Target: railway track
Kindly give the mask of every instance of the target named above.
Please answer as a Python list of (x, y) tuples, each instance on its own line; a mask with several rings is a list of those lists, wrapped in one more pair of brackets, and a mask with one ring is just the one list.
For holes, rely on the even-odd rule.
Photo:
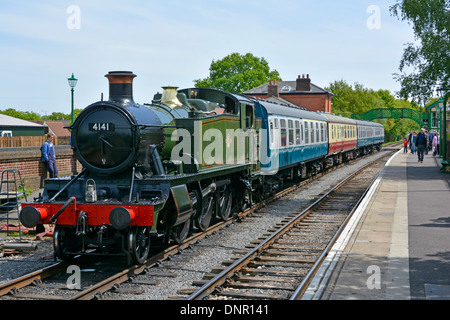
[(203, 279), (192, 283), (202, 288), (192, 292), (192, 289), (180, 290), (179, 295), (188, 295), (187, 300), (250, 299), (260, 299), (291, 300), (300, 299), (319, 267), (355, 210), (378, 175), (384, 165), (384, 161), (376, 160), (359, 170), (332, 189), (303, 211), (299, 213), (295, 213), (280, 223), (276, 230), (268, 230), (267, 238), (255, 241), (254, 246), (246, 253), (241, 250), (236, 251), (235, 255), (242, 255), (233, 261), (226, 261), (223, 266), (216, 268), (213, 273), (206, 274)]
[[(183, 244), (169, 247), (156, 253), (142, 265), (126, 268), (112, 261), (85, 261), (85, 259), (74, 261), (71, 265), (79, 265), (79, 271), (83, 273), (83, 288), (69, 290), (67, 280), (69, 276), (67, 271), (70, 264), (62, 262), (26, 275), (0, 286), (0, 297), (4, 296), (10, 299), (38, 299), (77, 300), (100, 299), (105, 292), (112, 291), (120, 292), (120, 284), (127, 282), (132, 282), (136, 275), (148, 272), (161, 261), (165, 260), (220, 229), (232, 224), (236, 218), (241, 219), (267, 204), (263, 202), (241, 213), (237, 217), (219, 223), (211, 227), (204, 233), (197, 233), (188, 238)], [(269, 259), (278, 260), (277, 265), (301, 263), (307, 267), (298, 270), (287, 277), (288, 281), (277, 278), (282, 274), (290, 271), (279, 272), (275, 278), (264, 275), (264, 282), (270, 280), (279, 286), (271, 284), (271, 290), (280, 292), (280, 282), (284, 285), (289, 284), (287, 291), (292, 292), (293, 284), (297, 282), (296, 277), (303, 277), (308, 272), (307, 266), (313, 265), (315, 260), (321, 253), (320, 248), (310, 248), (301, 254), (293, 251), (289, 256), (284, 259), (277, 257), (277, 251), (286, 251), (287, 243), (283, 245), (280, 241), (278, 247), (274, 246), (263, 257), (261, 249), (252, 249), (258, 253), (250, 264), (239, 268), (240, 276), (239, 280), (236, 278), (226, 277), (229, 287), (242, 287), (246, 285), (230, 284), (230, 281), (242, 283), (249, 283), (255, 280), (254, 276), (259, 274), (261, 279), (261, 272), (252, 271), (253, 265), (260, 266), (268, 263)], [(280, 192), (266, 202), (272, 201), (323, 175), (319, 174), (308, 181), (304, 181)], [(298, 234), (291, 236), (299, 238), (302, 232), (315, 233), (320, 237), (324, 236), (324, 231), (317, 230), (317, 227), (311, 227), (309, 231), (305, 229), (297, 230)], [(273, 295), (276, 299), (283, 297), (283, 294)], [(220, 297), (217, 293), (218, 289), (214, 289), (215, 298)], [(203, 284), (207, 280), (203, 280), (195, 284)], [(259, 298), (265, 298), (264, 294), (260, 294)], [(207, 275), (206, 277), (214, 278), (214, 275)], [(241, 274), (248, 269), (248, 274)], [(235, 254), (243, 254), (239, 251)], [(92, 270), (96, 270), (95, 275)]]

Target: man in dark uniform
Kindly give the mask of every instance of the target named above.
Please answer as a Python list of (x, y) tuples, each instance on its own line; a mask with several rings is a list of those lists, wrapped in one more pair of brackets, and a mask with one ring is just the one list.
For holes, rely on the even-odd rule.
[(419, 162), (423, 163), (423, 159), (425, 150), (427, 149), (427, 146), (428, 140), (423, 127), (420, 132), (417, 136), (416, 139), (416, 143), (418, 158), (418, 162)]

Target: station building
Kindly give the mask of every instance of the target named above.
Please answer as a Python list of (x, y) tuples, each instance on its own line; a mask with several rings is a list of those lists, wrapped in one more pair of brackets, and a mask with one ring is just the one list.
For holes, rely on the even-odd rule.
[(244, 92), (245, 95), (264, 99), (268, 99), (272, 97), (277, 97), (289, 101), (289, 102), (313, 112), (317, 111), (332, 114), (332, 98), (334, 95), (330, 92), (312, 83), (308, 73), (308, 75), (299, 75), (297, 79), (293, 81), (278, 81), (274, 80), (260, 86)]

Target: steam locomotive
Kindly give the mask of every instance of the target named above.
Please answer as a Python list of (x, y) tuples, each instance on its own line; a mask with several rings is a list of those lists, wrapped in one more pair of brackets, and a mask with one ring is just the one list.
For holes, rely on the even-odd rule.
[(22, 205), (20, 220), (25, 227), (32, 228), (39, 224), (54, 224), (54, 249), (57, 257), (65, 261), (81, 254), (124, 255), (130, 264), (142, 264), (148, 257), (151, 239), (160, 238), (164, 241), (182, 242), (193, 231), (207, 229), (213, 219), (226, 219), (276, 190), (288, 179), (307, 177), (334, 165), (380, 148), (384, 138), (384, 130), (381, 125), (310, 112), (305, 110), (253, 99), (240, 95), (212, 89), (194, 88), (179, 90), (175, 87), (163, 87), (163, 93), (157, 93), (150, 104), (134, 103), (132, 83), (136, 75), (127, 71), (113, 71), (106, 75), (109, 81), (109, 100), (96, 102), (83, 109), (71, 127), (71, 141), (74, 154), (84, 168), (79, 174), (69, 177), (46, 179), (43, 194), (40, 198)]

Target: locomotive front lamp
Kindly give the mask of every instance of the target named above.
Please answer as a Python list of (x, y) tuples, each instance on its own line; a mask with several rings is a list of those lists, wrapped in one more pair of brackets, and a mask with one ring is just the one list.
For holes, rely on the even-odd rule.
[(71, 104), (71, 125), (73, 124), (74, 120), (74, 89), (77, 83), (78, 79), (75, 78), (73, 72), (71, 77), (67, 79), (70, 87), (71, 87), (71, 99), (72, 97)]

